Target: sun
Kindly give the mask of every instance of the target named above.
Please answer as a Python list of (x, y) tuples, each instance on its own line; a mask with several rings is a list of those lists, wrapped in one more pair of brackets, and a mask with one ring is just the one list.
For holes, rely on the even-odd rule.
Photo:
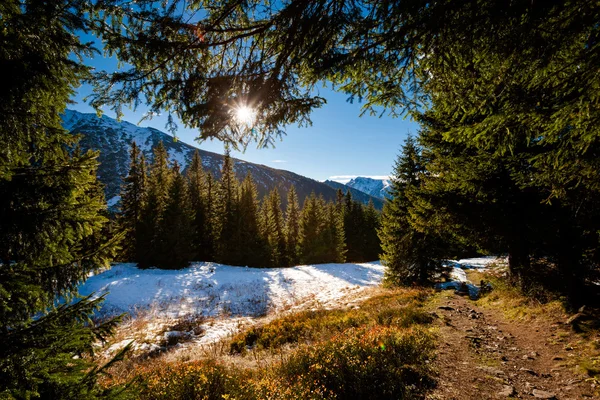
[(251, 126), (255, 124), (254, 123), (256, 116), (256, 112), (253, 108), (245, 105), (235, 108), (234, 113), (234, 117), (237, 123), (241, 125)]

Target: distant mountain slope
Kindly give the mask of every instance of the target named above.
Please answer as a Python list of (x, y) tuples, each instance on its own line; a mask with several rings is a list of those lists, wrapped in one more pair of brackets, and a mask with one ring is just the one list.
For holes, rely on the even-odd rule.
[(369, 200), (372, 199), (375, 208), (382, 211), (384, 201), (379, 198), (371, 196), (361, 191), (338, 182), (329, 180), (322, 182), (331, 187), (337, 191), (337, 189), (341, 189), (344, 194), (349, 190), (354, 200), (361, 202), (368, 205)]
[(367, 177), (356, 177), (348, 182), (346, 185), (369, 195), (381, 199), (390, 198), (389, 189), (390, 183), (389, 179), (375, 179)]
[[(122, 178), (127, 175), (129, 167), (129, 155), (131, 142), (135, 141), (148, 160), (152, 160), (152, 150), (161, 140), (168, 151), (171, 162), (176, 159), (184, 169), (191, 160), (194, 151), (198, 150), (201, 157), (204, 168), (218, 178), (223, 160), (223, 155), (202, 150), (181, 141), (174, 141), (170, 135), (153, 128), (142, 128), (125, 121), (121, 122), (106, 116), (99, 118), (94, 114), (85, 114), (68, 109), (63, 116), (63, 127), (73, 133), (81, 136), (80, 144), (83, 150), (92, 149), (100, 151), (98, 177), (105, 185), (105, 195), (110, 208), (118, 203)], [(287, 191), (292, 184), (296, 187), (300, 202), (313, 191), (327, 200), (334, 200), (336, 196), (336, 189), (315, 180), (287, 171), (235, 159), (234, 167), (239, 180), (243, 179), (248, 172), (252, 174), (257, 186), (259, 196), (263, 196), (274, 188), (278, 188), (284, 204)]]

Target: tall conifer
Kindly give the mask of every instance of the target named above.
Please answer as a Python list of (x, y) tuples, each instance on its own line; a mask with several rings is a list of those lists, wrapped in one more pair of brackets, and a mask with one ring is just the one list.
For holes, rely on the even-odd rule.
[[(81, 2), (21, 2), (9, 1), (0, 3), (2, 26), (0, 37), (0, 63), (4, 76), (0, 98), (0, 331), (3, 340), (0, 349), (0, 398), (89, 399), (101, 397), (103, 391), (95, 386), (98, 369), (89, 362), (93, 343), (108, 334), (114, 322), (98, 326), (89, 319), (102, 300), (81, 299), (74, 303), (70, 302), (77, 286), (93, 272), (109, 266), (109, 260), (114, 254), (114, 245), (104, 235), (107, 224), (105, 201), (96, 174), (98, 154), (90, 151), (82, 154), (75, 149), (77, 139), (61, 127), (61, 115), (81, 78), (89, 77), (87, 68), (77, 62), (77, 57), (88, 53), (89, 47), (81, 44), (78, 35), (82, 28), (83, 12)], [(62, 295), (68, 303), (59, 307), (53, 307), (55, 299)]]
[(286, 262), (285, 257), (286, 245), (285, 228), (283, 215), (281, 209), (281, 203), (279, 194), (277, 189), (273, 189), (266, 200), (267, 202), (266, 213), (265, 230), (270, 252), (270, 266), (275, 267), (280, 267), (284, 266)]
[(259, 207), (257, 190), (251, 175), (248, 173), (241, 186), (240, 191), (240, 199), (238, 211), (239, 215), (239, 224), (238, 241), (236, 251), (237, 264), (255, 267), (263, 267), (268, 265), (268, 256), (267, 245), (261, 233), (259, 218)]
[(206, 245), (207, 261), (215, 261), (217, 241), (217, 237), (219, 230), (219, 224), (217, 212), (218, 208), (216, 205), (216, 198), (218, 191), (218, 181), (216, 181), (210, 172), (206, 174), (206, 192), (205, 194), (206, 226), (205, 230), (206, 234)]
[(372, 200), (370, 200), (367, 207), (363, 208), (364, 212), (364, 225), (362, 226), (363, 236), (363, 261), (373, 261), (378, 260), (381, 253), (381, 243), (378, 234), (380, 227), (380, 213), (375, 208)]
[(348, 250), (346, 256), (349, 261), (356, 262), (366, 261), (363, 256), (364, 242), (363, 232), (365, 227), (363, 224), (363, 208), (361, 204), (353, 200), (350, 191), (347, 191), (344, 197), (343, 210), (343, 224), (346, 243)]
[(134, 262), (138, 261), (138, 256), (140, 247), (143, 240), (143, 234), (140, 228), (140, 222), (144, 206), (147, 187), (145, 159), (134, 141), (132, 143), (130, 154), (130, 167), (128, 175), (124, 179), (121, 197), (121, 207), (119, 221), (120, 227), (125, 233), (126, 240), (124, 240), (122, 246), (123, 250), (122, 255), (125, 261)]
[(286, 244), (286, 266), (293, 266), (297, 265), (300, 259), (300, 244), (301, 240), (300, 233), (301, 235), (300, 224), (300, 212), (296, 190), (292, 184), (288, 192), (285, 224)]
[(321, 235), (324, 246), (323, 254), (321, 256), (321, 262), (334, 263), (343, 263), (346, 259), (346, 251), (347, 251), (344, 233), (344, 227), (343, 216), (340, 212), (337, 203), (329, 203), (324, 207), (326, 215), (324, 227)]
[(410, 202), (409, 197), (410, 191), (418, 188), (420, 184), (420, 178), (423, 168), (420, 157), (420, 151), (414, 139), (409, 135), (396, 162), (393, 175), (391, 189), (392, 199), (385, 202), (382, 218), (382, 225), (379, 236), (381, 240), (383, 252), (381, 258), (386, 268), (385, 279), (388, 283), (409, 285), (414, 283), (423, 284), (427, 282), (433, 274), (437, 273), (441, 267), (440, 261), (434, 258), (436, 253), (431, 248), (432, 238), (425, 233), (417, 231), (409, 222), (409, 212)]
[(139, 228), (143, 230), (143, 243), (141, 243), (138, 263), (142, 267), (149, 267), (153, 265), (160, 255), (161, 243), (163, 239), (163, 232), (161, 232), (161, 223), (168, 200), (169, 190), (172, 179), (172, 172), (168, 165), (168, 154), (162, 142), (160, 142), (154, 149), (152, 162), (149, 168), (148, 187), (145, 206), (143, 209)]
[(323, 210), (319, 201), (313, 191), (310, 196), (305, 199), (301, 216), (301, 240), (300, 244), (301, 252), (301, 259), (303, 263), (309, 264), (321, 262), (321, 256), (323, 248), (323, 244), (321, 241), (321, 233), (323, 229), (324, 221)]
[(240, 263), (236, 254), (236, 250), (239, 237), (239, 215), (238, 208), (239, 204), (238, 193), (238, 182), (235, 175), (233, 163), (228, 150), (227, 150), (223, 160), (219, 189), (216, 198), (216, 203), (218, 219), (218, 261), (227, 264), (235, 265)]
[(198, 151), (195, 151), (190, 165), (187, 170), (188, 189), (192, 212), (193, 240), (193, 244), (195, 255), (195, 259), (199, 261), (210, 261), (213, 254), (212, 248), (210, 215), (209, 204), (209, 196), (212, 189), (212, 182), (209, 183), (208, 178), (202, 166), (202, 162)]
[(176, 269), (186, 267), (192, 259), (193, 255), (193, 235), (194, 231), (192, 223), (193, 212), (189, 196), (188, 189), (185, 178), (182, 175), (178, 164), (176, 161), (172, 164), (170, 183), (168, 190), (168, 195), (163, 213), (160, 220), (159, 226), (160, 238), (155, 242), (158, 248), (155, 257), (155, 265), (161, 268)]

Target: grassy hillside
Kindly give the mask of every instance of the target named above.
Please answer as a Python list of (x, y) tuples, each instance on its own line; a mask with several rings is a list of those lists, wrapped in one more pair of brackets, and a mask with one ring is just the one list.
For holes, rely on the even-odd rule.
[(421, 290), (380, 290), (379, 294), (351, 309), (307, 311), (289, 315), (241, 333), (222, 344), (190, 359), (185, 356), (172, 361), (165, 357), (132, 359), (115, 367), (110, 378), (103, 383), (108, 386), (123, 383), (135, 378), (132, 388), (135, 396), (142, 399), (260, 399), (268, 398), (291, 399), (336, 398), (341, 399), (421, 399), (433, 386), (433, 371), (429, 363), (434, 354), (435, 336), (429, 325), (433, 318), (427, 311), (426, 304), (429, 292)]

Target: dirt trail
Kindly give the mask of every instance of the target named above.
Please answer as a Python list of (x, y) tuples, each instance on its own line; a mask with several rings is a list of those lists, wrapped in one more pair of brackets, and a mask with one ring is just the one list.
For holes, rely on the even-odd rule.
[(559, 400), (600, 399), (600, 389), (571, 367), (569, 362), (578, 356), (578, 349), (570, 344), (577, 341), (569, 327), (559, 322), (539, 321), (521, 323), (507, 320), (499, 310), (478, 307), (477, 303), (445, 291), (440, 297), (435, 313), (438, 317), (435, 323), (440, 332), (438, 357), (435, 362), (439, 374), (437, 387), (427, 399), (474, 399), (555, 399)]

